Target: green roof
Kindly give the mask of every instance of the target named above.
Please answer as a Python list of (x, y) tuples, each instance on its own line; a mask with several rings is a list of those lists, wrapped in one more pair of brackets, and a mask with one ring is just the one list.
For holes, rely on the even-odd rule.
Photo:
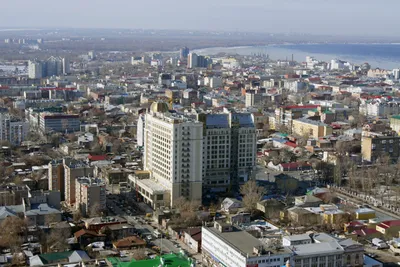
[(396, 119), (400, 119), (400, 115), (394, 115), (396, 116), (392, 116), (391, 118)]
[(68, 259), (68, 257), (75, 251), (63, 251), (65, 252), (60, 252), (50, 253), (40, 254), (39, 256), (44, 264), (47, 264), (66, 259)]
[[(108, 260), (113, 266), (120, 267), (159, 267), (161, 263), (160, 256), (158, 256), (153, 259), (142, 260), (140, 261), (122, 262), (117, 258), (108, 258)], [(177, 254), (167, 254), (162, 256), (162, 257), (164, 261), (164, 267), (190, 267), (192, 262), (190, 259), (184, 256)]]

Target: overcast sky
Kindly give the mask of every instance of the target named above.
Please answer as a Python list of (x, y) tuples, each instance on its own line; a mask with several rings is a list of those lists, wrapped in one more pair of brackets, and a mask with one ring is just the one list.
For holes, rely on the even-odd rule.
[(367, 35), (386, 35), (391, 36), (400, 34), (399, 20), (400, 0), (394, 0), (299, 0), (168, 0), (23, 0), (2, 0), (0, 7), (0, 27), (4, 28), (27, 27), (122, 28), (176, 29), (203, 30), (252, 31), (262, 32), (291, 33), (330, 34), (339, 35), (346, 34)]

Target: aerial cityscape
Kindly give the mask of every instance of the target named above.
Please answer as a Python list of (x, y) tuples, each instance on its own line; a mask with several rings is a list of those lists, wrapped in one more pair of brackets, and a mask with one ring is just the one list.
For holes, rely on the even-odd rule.
[[(71, 13), (70, 22), (56, 19), (68, 13), (53, 12), (54, 2), (47, 0), (40, 2), (22, 0), (23, 8), (17, 2), (4, 3), (0, 14), (0, 227), (0, 266), (208, 267), (379, 267), (400, 265), (400, 46), (399, 31), (389, 17), (395, 14), (381, 3), (367, 0), (354, 15), (326, 1), (252, 0), (248, 3), (222, 0), (218, 3), (204, 0), (217, 13), (207, 14), (205, 8), (178, 0), (173, 4), (160, 1), (134, 4), (118, 0), (113, 14), (104, 0), (60, 4), (62, 11)], [(378, 28), (362, 17), (372, 14), (374, 9), (381, 24)], [(315, 14), (314, 23), (300, 19), (308, 9)], [(321, 19), (329, 13), (342, 19), (334, 22)], [(337, 1), (355, 9), (361, 1), (347, 2)], [(19, 11), (22, 19), (14, 21), (10, 15)], [(204, 22), (192, 20), (191, 16), (203, 16)], [(42, 16), (32, 17), (43, 6)], [(361, 23), (370, 30), (368, 34), (363, 33)], [(248, 20), (239, 16), (250, 11)], [(284, 12), (288, 19), (277, 22)], [(358, 20), (360, 24), (348, 24), (351, 19)], [(396, 8), (400, 3), (388, 0)], [(215, 17), (220, 10), (221, 20)]]

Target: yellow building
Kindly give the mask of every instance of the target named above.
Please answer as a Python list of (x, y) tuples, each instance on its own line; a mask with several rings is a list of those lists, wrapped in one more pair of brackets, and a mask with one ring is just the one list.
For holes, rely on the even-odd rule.
[(361, 208), (357, 210), (356, 209), (355, 214), (356, 220), (367, 220), (371, 219), (376, 218), (375, 210), (366, 208)]
[(397, 116), (392, 116), (390, 119), (390, 128), (395, 131), (399, 134), (400, 132), (400, 115), (395, 115)]
[(304, 118), (299, 118), (301, 119), (296, 119), (292, 121), (292, 133), (296, 135), (302, 136), (307, 135), (316, 139), (332, 134), (332, 127), (326, 124), (319, 121), (316, 121)]

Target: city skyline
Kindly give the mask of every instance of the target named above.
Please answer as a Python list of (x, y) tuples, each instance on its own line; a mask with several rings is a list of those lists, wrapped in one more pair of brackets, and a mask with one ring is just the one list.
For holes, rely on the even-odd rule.
[[(237, 1), (231, 1), (223, 0), (216, 2), (209, 0), (202, 1), (201, 5), (184, 2), (183, 0), (178, 0), (173, 3), (160, 1), (134, 3), (123, 0), (114, 1), (111, 10), (108, 1), (82, 1), (73, 0), (63, 3), (46, 0), (35, 2), (24, 0), (16, 2), (5, 2), (0, 13), (0, 24), (4, 28), (40, 28), (49, 26), (67, 28), (132, 28), (155, 29), (232, 31), (254, 32), (319, 34), (338, 35), (357, 35), (392, 36), (399, 34), (400, 30), (395, 27), (391, 16), (400, 7), (400, 3), (390, 0), (385, 2), (385, 6), (375, 1), (362, 1), (358, 0), (347, 2), (343, 0), (333, 1), (304, 0), (300, 1), (286, 0), (282, 1), (270, 0), (254, 0), (244, 3)], [(60, 14), (65, 15), (68, 19), (60, 19)], [(17, 12), (19, 16), (17, 21), (14, 16)], [(57, 9), (62, 12), (52, 12)], [(202, 14), (197, 17), (192, 14)]]

